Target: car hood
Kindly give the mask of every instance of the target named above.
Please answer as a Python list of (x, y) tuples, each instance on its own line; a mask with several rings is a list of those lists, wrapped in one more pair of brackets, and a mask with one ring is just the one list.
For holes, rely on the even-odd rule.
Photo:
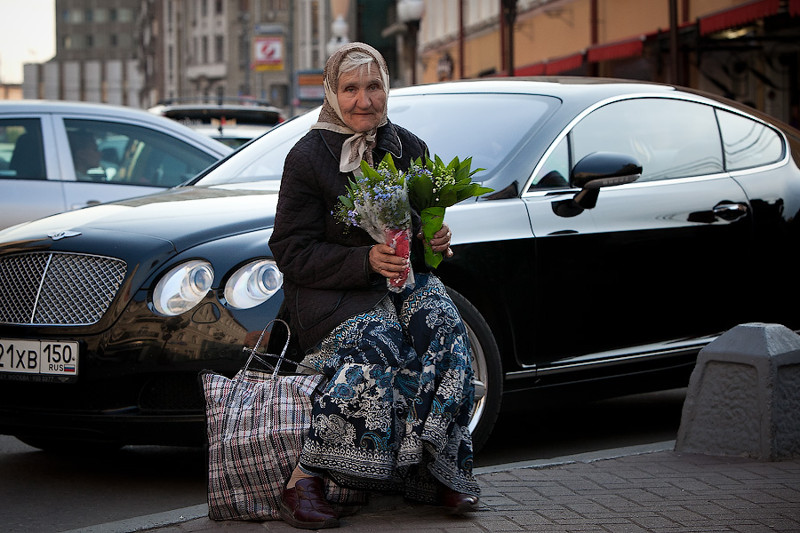
[(155, 194), (63, 213), (16, 226), (0, 232), (0, 246), (14, 245), (27, 248), (36, 242), (65, 240), (72, 247), (80, 240), (84, 249), (87, 239), (68, 239), (78, 233), (86, 237), (92, 236), (98, 245), (120, 239), (130, 242), (160, 242), (161, 248), (168, 243), (173, 253), (213, 240), (228, 236), (271, 227), (274, 219), (277, 196), (275, 191), (194, 187), (183, 187)]

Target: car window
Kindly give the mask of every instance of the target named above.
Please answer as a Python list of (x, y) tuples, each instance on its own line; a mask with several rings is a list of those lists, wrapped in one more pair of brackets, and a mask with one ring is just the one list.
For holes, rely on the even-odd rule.
[[(454, 98), (446, 93), (413, 99), (413, 105), (409, 105), (411, 98), (400, 97), (390, 98), (388, 115), (394, 123), (407, 128), (427, 142), (431, 153), (439, 155), (443, 160), (448, 161), (457, 156), (461, 158), (472, 156), (472, 169), (479, 168), (487, 169), (481, 175), (481, 180), (489, 176), (520, 145), (529, 140), (531, 131), (537, 127), (552, 108), (558, 104), (557, 100), (544, 96), (505, 94), (464, 94)], [(452, 132), (474, 131), (475, 135), (456, 135)], [(481, 120), (480, 116), (497, 118), (494, 120)], [(475, 110), (475, 113), (464, 112), (465, 109)], [(514, 120), (502, 119), (513, 116)]]
[(610, 103), (592, 112), (578, 123), (571, 133), (574, 153), (573, 165), (587, 155), (599, 151), (619, 152), (635, 157), (644, 168), (640, 181), (661, 180), (718, 173), (723, 171), (721, 142), (713, 108), (709, 106), (680, 100), (643, 98)]
[[(389, 97), (388, 114), (393, 123), (407, 128), (429, 143), (430, 152), (448, 161), (457, 156), (461, 158), (472, 157), (471, 169), (484, 168), (479, 180), (488, 177), (508, 155), (529, 139), (530, 133), (559, 101), (551, 97), (509, 94), (467, 94), (454, 98), (448, 94), (434, 94), (412, 101), (402, 96)], [(202, 186), (281, 179), (284, 161), (289, 151), (317, 120), (320, 110), (313, 110), (277, 127), (260, 138), (252, 149), (242, 152), (227, 161), (224, 172), (212, 171), (195, 184)], [(480, 116), (502, 117), (498, 120), (480, 121), (474, 113), (465, 113), (464, 109), (480, 110)], [(475, 135), (453, 135), (457, 131), (476, 131)], [(522, 119), (511, 121), (501, 119), (513, 115)]]
[(103, 182), (114, 184), (139, 185), (162, 187), (171, 187), (179, 184), (194, 176), (214, 162), (215, 158), (199, 149), (169, 135), (149, 128), (129, 124), (90, 120), (64, 119), (77, 180)]
[(0, 178), (33, 179), (43, 180), (47, 179), (43, 147), (40, 119), (22, 118), (18, 119), (0, 119)]
[(531, 188), (563, 188), (569, 185), (570, 166), (569, 161), (569, 145), (565, 136), (559, 143), (547, 158), (532, 182)]
[(244, 183), (260, 181), (281, 180), (285, 157), (297, 141), (308, 132), (310, 127), (316, 122), (318, 112), (312, 111), (284, 123), (261, 138), (259, 146), (264, 147), (259, 150), (254, 148), (246, 152), (241, 152), (228, 160), (223, 172), (212, 171), (195, 184), (201, 186), (213, 186), (223, 184)]
[(727, 170), (731, 171), (755, 167), (780, 161), (784, 156), (784, 145), (778, 133), (763, 124), (742, 116), (718, 109), (718, 117), (722, 134), (726, 165)]

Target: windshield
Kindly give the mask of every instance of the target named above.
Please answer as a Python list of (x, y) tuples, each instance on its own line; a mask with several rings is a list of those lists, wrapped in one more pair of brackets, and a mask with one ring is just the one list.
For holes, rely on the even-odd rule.
[[(477, 93), (473, 94), (440, 94), (390, 96), (388, 115), (393, 122), (414, 132), (428, 144), (431, 155), (436, 154), (446, 162), (457, 156), (462, 159), (472, 156), (472, 169), (481, 168), (486, 170), (474, 176), (476, 180), (485, 180), (523, 142), (556, 102), (552, 97), (514, 94)], [(280, 180), (285, 158), (289, 151), (317, 120), (319, 108), (279, 126), (239, 152), (198, 181), (195, 185), (202, 186), (270, 180)]]

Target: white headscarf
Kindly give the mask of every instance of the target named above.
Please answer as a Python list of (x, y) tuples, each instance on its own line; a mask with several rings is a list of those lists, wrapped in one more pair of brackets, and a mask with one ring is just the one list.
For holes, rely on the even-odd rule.
[[(352, 135), (345, 140), (340, 157), (340, 171), (344, 173), (358, 171), (362, 159), (373, 167), (372, 150), (376, 142), (377, 128), (366, 132), (355, 132), (345, 124), (338, 104), (337, 91), (341, 65), (344, 59), (352, 52), (360, 52), (372, 57), (374, 62), (379, 68), (380, 75), (384, 90), (388, 99), (389, 85), (389, 75), (385, 60), (379, 52), (367, 44), (355, 42), (347, 44), (338, 50), (328, 59), (323, 74), (323, 83), (325, 96), (319, 119), (311, 129), (323, 129), (339, 133)], [(388, 121), (386, 106), (383, 111), (378, 127), (385, 125)]]

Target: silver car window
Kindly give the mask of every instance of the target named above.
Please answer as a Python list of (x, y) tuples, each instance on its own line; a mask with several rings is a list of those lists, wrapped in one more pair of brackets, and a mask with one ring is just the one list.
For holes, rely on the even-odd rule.
[(0, 120), (0, 178), (28, 179), (43, 180), (47, 179), (42, 138), (42, 131), (39, 119), (23, 118)]
[[(187, 143), (159, 131), (130, 124), (92, 120), (64, 119), (77, 180), (119, 184), (164, 187), (176, 186), (194, 176), (214, 162), (214, 157)], [(96, 154), (89, 154), (92, 142), (96, 149)]]

